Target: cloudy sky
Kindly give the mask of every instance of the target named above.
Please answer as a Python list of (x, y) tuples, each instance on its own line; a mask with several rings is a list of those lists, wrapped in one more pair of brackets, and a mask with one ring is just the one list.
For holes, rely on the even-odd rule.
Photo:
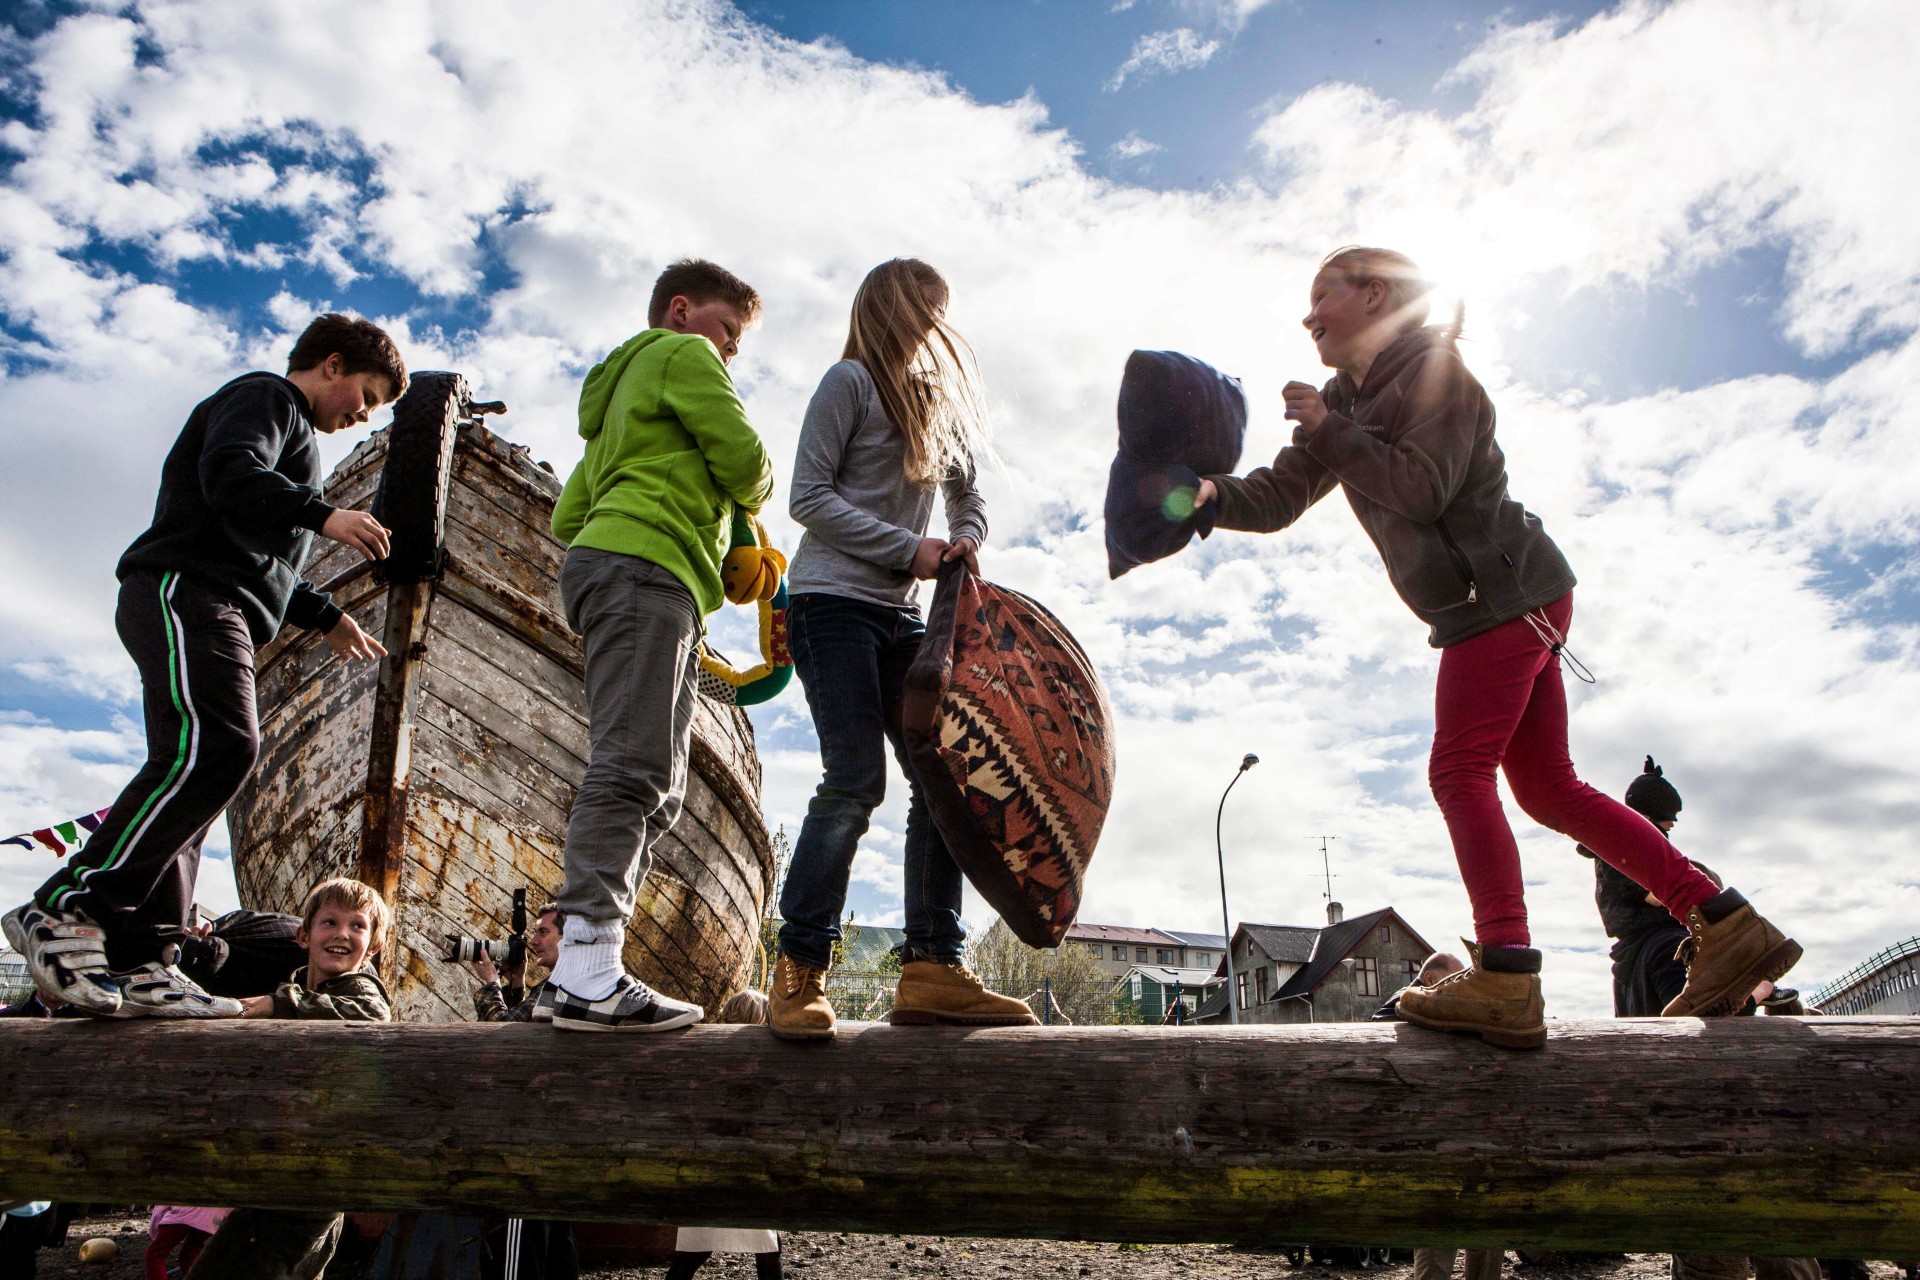
[[(1280, 536), (1225, 535), (1110, 584), (1099, 522), (1121, 363), (1134, 347), (1182, 349), (1244, 378), (1254, 411), (1244, 468), (1282, 444), (1281, 384), (1323, 377), (1297, 322), (1315, 262), (1339, 243), (1384, 243), (1410, 252), (1468, 305), (1468, 360), (1496, 398), (1516, 495), (1543, 518), (1581, 575), (1572, 645), (1599, 680), (1574, 689), (1573, 753), (1591, 782), (1617, 794), (1652, 751), (1687, 798), (1678, 840), (1805, 941), (1807, 986), (1920, 929), (1920, 605), (1919, 220), (1920, 121), (1904, 91), (1920, 42), (1904, 0), (1825, 6), (1734, 0), (1562, 5), (1221, 0), (826, 2), (335, 3), (324, 23), (272, 2), (48, 4), (10, 4), (0, 40), (0, 819), (5, 834), (107, 804), (140, 757), (134, 675), (112, 632), (114, 558), (149, 517), (159, 462), (193, 403), (240, 369), (280, 366), (291, 336), (319, 308), (354, 308), (396, 331), (414, 368), (459, 368), (513, 408), (501, 428), (564, 472), (579, 456), (572, 407), (584, 369), (640, 326), (652, 276), (679, 255), (713, 256), (758, 285), (769, 305), (734, 371), (783, 472), (809, 392), (837, 354), (854, 285), (877, 260), (911, 253), (941, 267), (989, 383), (1001, 465), (984, 480), (994, 524), (985, 571), (1051, 605), (1097, 657), (1120, 717), (1120, 794), (1090, 880), (1086, 920), (1217, 930), (1212, 811), (1243, 752), (1263, 759), (1230, 801), (1224, 833), (1234, 918), (1300, 924), (1323, 918), (1317, 836), (1333, 835), (1334, 892), (1353, 912), (1391, 903), (1436, 944), (1468, 929), (1468, 910), (1424, 776), (1435, 656), (1337, 498)], [(1548, 949), (1549, 1011), (1572, 1016), (1610, 1008), (1588, 863), (1521, 821), (1536, 940)], [(758, 712), (769, 822), (795, 831), (819, 765), (799, 690)], [(856, 865), (855, 910), (871, 923), (898, 923), (899, 786)], [(53, 864), (0, 850), (0, 891), (15, 901)], [(235, 899), (218, 832), (201, 895), (218, 908)], [(745, 618), (723, 617), (721, 638), (744, 649)]]

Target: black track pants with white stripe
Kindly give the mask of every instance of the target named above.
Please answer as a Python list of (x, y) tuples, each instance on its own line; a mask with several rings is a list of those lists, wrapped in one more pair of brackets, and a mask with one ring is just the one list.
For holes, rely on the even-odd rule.
[(115, 626), (141, 675), (148, 757), (85, 847), (35, 894), (41, 906), (82, 912), (106, 930), (109, 965), (120, 970), (159, 958), (161, 927), (188, 924), (202, 839), (250, 773), (259, 750), (251, 637), (239, 608), (179, 573), (135, 572), (122, 582)]

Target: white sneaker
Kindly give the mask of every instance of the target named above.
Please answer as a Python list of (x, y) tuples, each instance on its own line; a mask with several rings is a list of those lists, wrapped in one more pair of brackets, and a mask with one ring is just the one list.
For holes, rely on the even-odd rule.
[(31, 900), (0, 917), (7, 942), (24, 957), (37, 990), (46, 1000), (69, 1003), (86, 1012), (103, 1016), (117, 1016), (122, 1004), (122, 987), (107, 967), (104, 930), (82, 914), (41, 907)]
[(123, 1018), (143, 1017), (199, 1019), (237, 1018), (242, 1015), (242, 1006), (238, 1000), (209, 994), (174, 965), (154, 960), (131, 970), (117, 972), (112, 976), (121, 986), (122, 1004), (116, 1016)]

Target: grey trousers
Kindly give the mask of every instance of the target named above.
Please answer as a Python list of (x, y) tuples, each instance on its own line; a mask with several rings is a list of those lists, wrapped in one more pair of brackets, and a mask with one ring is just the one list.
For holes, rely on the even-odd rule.
[[(1412, 1275), (1415, 1280), (1450, 1280), (1459, 1250), (1421, 1248), (1415, 1250)], [(1499, 1280), (1505, 1257), (1504, 1250), (1466, 1250), (1463, 1280)]]
[(340, 1238), (343, 1220), (340, 1214), (307, 1211), (243, 1208), (232, 1210), (198, 1257), (185, 1280), (318, 1280), (331, 1260)]
[(591, 758), (571, 812), (564, 858), (566, 878), (558, 902), (563, 911), (590, 923), (625, 922), (633, 915), (638, 887), (650, 865), (652, 846), (680, 817), (685, 790), (692, 718), (697, 694), (699, 615), (691, 593), (671, 572), (649, 560), (579, 546), (568, 551), (559, 580), (569, 625), (583, 637)]

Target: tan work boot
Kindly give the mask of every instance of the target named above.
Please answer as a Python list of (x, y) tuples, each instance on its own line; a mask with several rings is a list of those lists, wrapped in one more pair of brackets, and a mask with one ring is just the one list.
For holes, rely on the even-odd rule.
[(767, 1025), (776, 1037), (792, 1040), (833, 1039), (836, 1029), (836, 1017), (825, 993), (826, 971), (801, 964), (782, 952), (779, 956), (769, 995)]
[(1531, 948), (1497, 948), (1484, 952), (1478, 944), (1463, 939), (1470, 957), (1470, 966), (1430, 986), (1411, 986), (1398, 998), (1397, 1011), (1401, 1019), (1426, 1028), (1478, 1034), (1486, 1043), (1509, 1049), (1537, 1049), (1545, 1045), (1546, 1035), (1540, 980), (1541, 952)]
[(1663, 1008), (1663, 1016), (1716, 1016), (1736, 1012), (1759, 983), (1778, 981), (1802, 956), (1802, 947), (1757, 914), (1738, 891), (1727, 889), (1687, 913), (1688, 938), (1682, 942), (1676, 956), (1687, 964), (1687, 980), (1681, 992)]
[(1025, 1002), (988, 991), (978, 976), (959, 963), (910, 960), (903, 964), (890, 1021), (894, 1025), (956, 1024), (961, 1025), (1034, 1025), (1038, 1021)]

